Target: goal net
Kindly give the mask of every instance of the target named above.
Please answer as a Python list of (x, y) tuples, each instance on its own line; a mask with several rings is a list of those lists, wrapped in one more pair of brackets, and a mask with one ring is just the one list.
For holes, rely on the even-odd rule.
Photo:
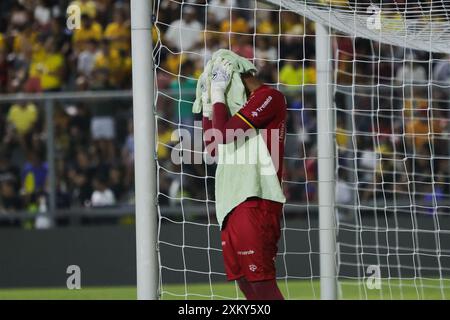
[(221, 253), (220, 232), (214, 213), (214, 167), (204, 155), (200, 117), (192, 113), (197, 78), (214, 52), (222, 48), (230, 49), (252, 61), (258, 69), (258, 76), (267, 83), (284, 92), (288, 102), (288, 112), (283, 187), (287, 200), (284, 210), (277, 262), (277, 277), (280, 288), (288, 299), (320, 299), (319, 218), (317, 122), (316, 105), (316, 73), (315, 22), (327, 26), (332, 50), (332, 74), (329, 86), (332, 90), (334, 122), (333, 134), (335, 145), (335, 218), (338, 297), (345, 299), (444, 299), (450, 297), (450, 212), (449, 192), (450, 154), (449, 120), (450, 58), (448, 1), (431, 1), (283, 0), (257, 1), (219, 0), (197, 1), (155, 0), (153, 38), (154, 42), (157, 129), (160, 290), (162, 298), (242, 299), (235, 283), (226, 283)]

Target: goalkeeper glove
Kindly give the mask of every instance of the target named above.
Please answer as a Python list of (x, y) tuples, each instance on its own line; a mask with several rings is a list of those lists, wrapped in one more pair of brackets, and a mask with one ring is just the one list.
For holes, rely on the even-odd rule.
[(211, 88), (211, 101), (213, 105), (216, 103), (225, 103), (225, 92), (230, 82), (232, 73), (232, 66), (230, 62), (222, 58), (218, 58), (215, 62), (212, 69)]
[(200, 77), (199, 79), (200, 83), (201, 96), (202, 106), (202, 111), (203, 117), (207, 117), (209, 119), (213, 118), (212, 117), (212, 105), (210, 101), (210, 95), (209, 97), (210, 87), (210, 82), (206, 73), (204, 72)]

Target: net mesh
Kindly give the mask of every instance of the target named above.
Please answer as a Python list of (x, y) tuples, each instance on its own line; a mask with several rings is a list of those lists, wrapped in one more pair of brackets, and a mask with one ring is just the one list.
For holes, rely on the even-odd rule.
[[(277, 280), (287, 299), (319, 299), (319, 269), (317, 143), (315, 48), (314, 21), (329, 25), (333, 53), (333, 109), (335, 113), (336, 169), (336, 211), (338, 276), (340, 297), (354, 299), (394, 299), (449, 298), (450, 245), (449, 195), (450, 175), (448, 96), (450, 85), (450, 61), (444, 52), (448, 52), (446, 1), (427, 6), (422, 3), (360, 3), (297, 1), (156, 1), (154, 34), (157, 96), (159, 234), (161, 294), (163, 298), (242, 298), (235, 283), (225, 284), (219, 229), (214, 213), (214, 165), (205, 163), (200, 118), (191, 112), (196, 80), (213, 52), (220, 48), (230, 49), (254, 62), (262, 79), (285, 93), (288, 103), (286, 146), (284, 162), (283, 187), (287, 200), (284, 210), (277, 262)], [(367, 18), (375, 18), (369, 22), (377, 25), (377, 19), (366, 10), (373, 4), (381, 8), (381, 30), (367, 28)]]
[(327, 1), (305, 0), (267, 0), (274, 4), (281, 5), (316, 22), (324, 24), (347, 34), (380, 42), (420, 50), (446, 53), (450, 52), (449, 38), (450, 34), (450, 24), (448, 10), (450, 1), (404, 1), (400, 0), (382, 1), (333, 0)]

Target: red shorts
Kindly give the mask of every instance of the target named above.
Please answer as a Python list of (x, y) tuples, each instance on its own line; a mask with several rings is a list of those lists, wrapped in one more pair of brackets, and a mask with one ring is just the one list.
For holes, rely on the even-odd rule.
[(280, 237), (280, 220), (283, 205), (276, 202), (256, 198), (246, 201), (238, 205), (227, 217), (221, 233), (222, 247), (226, 274), (229, 281), (245, 277), (247, 281), (259, 281), (275, 279), (276, 275), (275, 268), (275, 260), (278, 249), (277, 245)]

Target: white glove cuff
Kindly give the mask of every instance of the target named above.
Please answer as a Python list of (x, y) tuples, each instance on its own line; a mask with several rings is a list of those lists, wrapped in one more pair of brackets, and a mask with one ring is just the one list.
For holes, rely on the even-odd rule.
[(221, 90), (211, 90), (211, 100), (212, 104), (219, 103), (224, 103), (225, 105), (225, 95), (223, 91)]
[(202, 113), (203, 117), (207, 117), (208, 119), (212, 119), (212, 104), (204, 104), (202, 109)]

